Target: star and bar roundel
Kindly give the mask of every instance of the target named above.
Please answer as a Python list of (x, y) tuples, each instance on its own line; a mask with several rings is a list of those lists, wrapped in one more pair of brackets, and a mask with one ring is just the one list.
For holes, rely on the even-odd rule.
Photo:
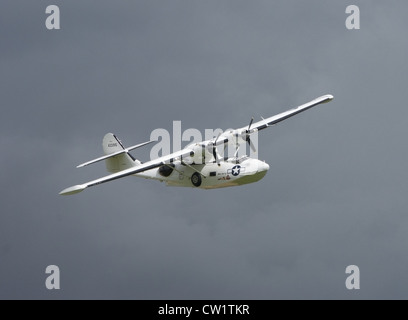
[(240, 165), (236, 165), (231, 169), (227, 171), (231, 171), (230, 173), (234, 176), (238, 176), (240, 174), (241, 170), (241, 166)]

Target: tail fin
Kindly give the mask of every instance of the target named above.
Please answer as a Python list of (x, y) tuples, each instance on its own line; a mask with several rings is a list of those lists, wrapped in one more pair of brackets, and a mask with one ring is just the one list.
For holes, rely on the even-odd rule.
[(109, 157), (105, 160), (107, 171), (114, 173), (136, 166), (141, 164), (141, 162), (133, 157), (130, 153), (126, 152), (121, 153), (120, 152), (126, 150), (119, 139), (112, 133), (108, 133), (104, 136), (102, 146), (103, 144), (103, 150), (105, 155), (108, 155), (119, 152), (120, 154), (115, 156)]

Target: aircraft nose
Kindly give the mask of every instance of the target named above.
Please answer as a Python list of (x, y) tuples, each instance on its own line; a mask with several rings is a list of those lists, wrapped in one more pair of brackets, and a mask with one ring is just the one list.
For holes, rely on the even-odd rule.
[(259, 171), (268, 171), (270, 167), (266, 162), (260, 161), (259, 166), (258, 172)]

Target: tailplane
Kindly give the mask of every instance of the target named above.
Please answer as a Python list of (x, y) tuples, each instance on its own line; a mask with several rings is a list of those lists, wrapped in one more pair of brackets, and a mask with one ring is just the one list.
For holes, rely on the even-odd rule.
[(129, 151), (143, 146), (153, 142), (154, 141), (150, 141), (146, 142), (127, 148), (124, 147), (119, 139), (112, 133), (108, 133), (104, 136), (102, 144), (105, 156), (100, 157), (77, 166), (77, 168), (86, 166), (90, 164), (104, 160), (106, 165), (107, 171), (114, 173), (137, 166), (141, 164), (141, 162), (133, 157), (129, 152)]

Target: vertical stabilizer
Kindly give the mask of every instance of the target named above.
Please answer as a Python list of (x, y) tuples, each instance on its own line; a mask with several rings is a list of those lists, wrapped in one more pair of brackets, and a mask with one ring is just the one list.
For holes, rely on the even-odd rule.
[[(107, 170), (108, 171), (113, 173), (117, 172), (139, 165), (141, 162), (137, 160), (127, 152), (125, 152), (120, 154), (106, 159), (105, 162)], [(113, 133), (108, 133), (104, 136), (102, 146), (103, 144), (103, 150), (106, 156), (123, 150), (127, 150), (123, 146), (121, 142)]]

